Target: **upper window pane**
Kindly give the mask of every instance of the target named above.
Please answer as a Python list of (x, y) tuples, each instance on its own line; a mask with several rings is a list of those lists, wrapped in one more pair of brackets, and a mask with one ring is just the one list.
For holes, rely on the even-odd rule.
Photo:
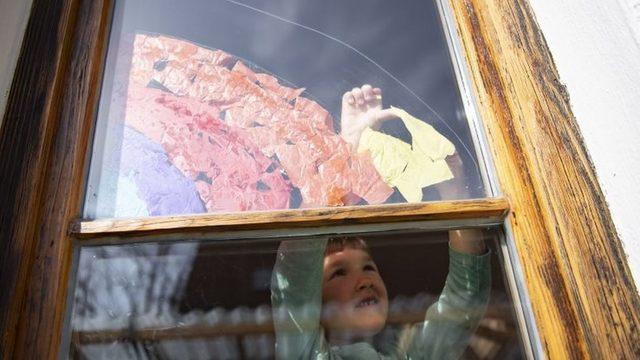
[(330, 1), (155, 1), (117, 1), (100, 106), (85, 208), (86, 218), (166, 215), (413, 202), (486, 196), (473, 141), (436, 5), (428, 1), (393, 2), (378, 0)]

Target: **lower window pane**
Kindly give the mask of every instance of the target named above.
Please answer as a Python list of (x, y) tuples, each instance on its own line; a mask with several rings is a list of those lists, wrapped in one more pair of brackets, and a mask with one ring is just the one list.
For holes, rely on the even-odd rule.
[(398, 358), (520, 358), (524, 356), (513, 304), (503, 274), (498, 243), (498, 230), (469, 230), (458, 231), (420, 232), (410, 231), (334, 236), (328, 235), (281, 239), (237, 239), (233, 241), (203, 240), (168, 243), (150, 243), (113, 246), (86, 246), (81, 248), (70, 325), (69, 353), (71, 358), (166, 359), (226, 359), (315, 358), (319, 355), (368, 359), (382, 355)]

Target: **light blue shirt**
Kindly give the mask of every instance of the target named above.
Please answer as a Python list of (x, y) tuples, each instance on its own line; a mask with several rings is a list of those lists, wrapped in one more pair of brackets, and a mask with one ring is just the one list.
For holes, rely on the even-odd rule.
[(490, 293), (490, 253), (479, 256), (449, 250), (449, 271), (444, 288), (437, 301), (428, 308), (423, 322), (412, 326), (401, 333), (399, 343), (393, 346), (394, 350), (385, 354), (379, 353), (370, 344), (362, 342), (344, 346), (331, 347), (326, 340), (320, 321), (322, 302), (321, 284), (326, 240), (307, 240), (285, 241), (281, 243), (273, 273), (271, 287), (274, 322), (276, 333), (276, 358), (281, 359), (456, 359), (465, 351), (470, 338), (484, 314)]

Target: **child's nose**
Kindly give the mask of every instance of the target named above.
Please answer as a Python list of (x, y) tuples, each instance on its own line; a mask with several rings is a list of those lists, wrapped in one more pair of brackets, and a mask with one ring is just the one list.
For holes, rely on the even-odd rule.
[(365, 290), (373, 287), (373, 283), (371, 279), (367, 277), (361, 277), (358, 282), (356, 287), (358, 291)]

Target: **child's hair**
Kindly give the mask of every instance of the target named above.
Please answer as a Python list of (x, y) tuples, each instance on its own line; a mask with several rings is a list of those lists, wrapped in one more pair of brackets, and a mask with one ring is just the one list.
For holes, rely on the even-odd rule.
[(343, 251), (345, 249), (351, 249), (362, 250), (370, 255), (369, 248), (365, 240), (359, 237), (355, 236), (338, 236), (336, 237), (329, 238), (326, 248), (325, 253), (325, 257), (337, 252)]

